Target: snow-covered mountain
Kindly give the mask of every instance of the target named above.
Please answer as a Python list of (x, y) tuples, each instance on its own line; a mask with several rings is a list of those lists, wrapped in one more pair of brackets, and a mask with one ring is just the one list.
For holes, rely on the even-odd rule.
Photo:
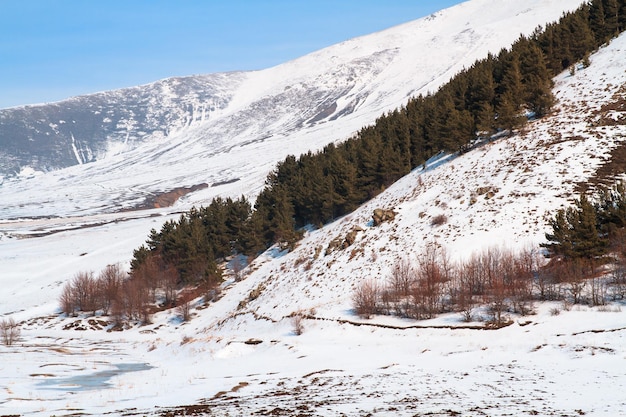
[[(94, 162), (28, 178), (6, 180), (0, 187), (3, 203), (0, 227), (0, 313), (22, 322), (22, 340), (13, 347), (0, 346), (0, 414), (36, 416), (77, 414), (106, 415), (271, 415), (345, 416), (556, 415), (617, 416), (624, 412), (626, 381), (621, 364), (625, 355), (626, 312), (619, 303), (600, 308), (549, 303), (536, 306), (537, 314), (515, 320), (511, 326), (495, 331), (464, 329), (460, 314), (449, 314), (424, 323), (389, 317), (359, 318), (353, 313), (352, 290), (367, 279), (384, 283), (397, 259), (413, 257), (432, 241), (442, 245), (456, 261), (484, 248), (505, 245), (515, 250), (541, 242), (552, 212), (575, 198), (576, 183), (586, 181), (625, 140), (626, 35), (613, 40), (590, 58), (591, 66), (555, 77), (557, 104), (553, 115), (529, 124), (520, 134), (488, 143), (462, 155), (444, 155), (406, 176), (365, 206), (319, 230), (310, 231), (291, 253), (269, 250), (245, 270), (241, 282), (227, 281), (220, 300), (206, 305), (196, 299), (190, 322), (181, 323), (175, 310), (154, 314), (153, 323), (121, 332), (104, 332), (105, 318), (59, 318), (58, 297), (64, 283), (78, 271), (96, 270), (115, 262), (127, 262), (150, 228), (157, 228), (176, 211), (219, 193), (254, 193), (274, 161), (309, 145), (315, 148), (358, 129), (369, 114), (358, 110), (380, 106), (393, 96), (401, 102), (416, 91), (409, 75), (414, 69), (392, 64), (402, 58), (408, 67), (414, 52), (402, 49), (404, 31), (438, 25), (443, 45), (426, 36), (438, 50), (426, 55), (446, 60), (442, 46), (459, 34), (459, 23), (473, 17), (478, 27), (499, 27), (499, 37), (517, 38), (520, 29), (511, 22), (528, 17), (528, 30), (577, 2), (523, 2), (473, 0), (434, 16), (367, 37), (364, 48), (388, 50), (396, 42), (400, 48), (382, 71), (395, 71), (396, 77), (371, 77), (366, 85), (380, 84), (352, 110), (335, 119), (318, 105), (304, 117), (287, 112), (253, 123), (237, 116), (237, 108), (254, 113), (244, 91), (269, 106), (274, 84), (310, 67), (318, 56), (320, 72), (336, 53), (324, 51), (269, 70), (245, 75), (221, 117), (216, 117), (126, 153)], [(190, 194), (174, 207), (140, 211), (113, 212), (115, 206), (140, 201), (134, 195), (204, 182), (211, 184), (240, 179)], [(211, 120), (236, 130), (231, 143), (214, 137), (213, 156), (203, 147)], [(324, 254), (332, 240), (360, 229), (351, 248)], [(370, 223), (374, 208), (395, 209), (395, 221), (374, 227)], [(261, 133), (288, 120), (303, 122), (291, 135), (277, 131), (262, 141)], [(295, 336), (291, 316), (299, 310), (307, 314), (302, 335)], [(330, 107), (334, 114), (347, 107), (347, 98)], [(336, 46), (348, 52), (358, 39)], [(448, 77), (458, 69), (456, 62), (448, 61)], [(448, 221), (436, 225), (432, 218), (444, 214)], [(392, 80), (406, 89), (391, 90)]]
[(165, 79), (148, 85), (76, 97), (56, 103), (18, 107), (0, 110), (0, 175), (10, 177), (29, 170), (46, 172), (74, 165), (92, 162), (135, 148), (144, 142), (168, 136), (173, 132), (209, 118), (212, 113), (224, 108), (244, 76), (239, 73), (225, 73)]
[[(144, 203), (147, 195), (200, 184), (230, 184), (226, 186), (212, 187), (193, 197), (196, 202), (205, 202), (216, 194), (255, 195), (269, 170), (287, 155), (319, 149), (330, 142), (344, 140), (385, 112), (405, 104), (409, 97), (435, 90), (453, 75), (476, 60), (510, 45), (521, 33), (530, 33), (540, 24), (557, 20), (563, 12), (578, 7), (582, 0), (537, 0), (522, 2), (495, 0), (477, 0), (461, 4), (428, 17), (367, 36), (350, 40), (267, 70), (167, 80), (146, 86), (76, 98), (49, 105), (9, 109), (0, 113), (0, 158), (7, 169), (2, 174), (19, 172), (16, 178), (5, 179), (0, 189), (0, 218), (83, 215), (128, 209)], [(70, 165), (74, 166), (39, 175), (41, 171)]]

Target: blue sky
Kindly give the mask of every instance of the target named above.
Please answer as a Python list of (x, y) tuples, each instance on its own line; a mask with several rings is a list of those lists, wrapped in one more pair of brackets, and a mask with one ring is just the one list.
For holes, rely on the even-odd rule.
[(127, 0), (0, 0), (0, 108), (61, 100), (70, 96), (148, 83), (165, 77), (238, 70), (250, 70), (267, 68), (350, 38), (367, 34), (428, 15), (433, 12), (461, 2), (461, 0)]

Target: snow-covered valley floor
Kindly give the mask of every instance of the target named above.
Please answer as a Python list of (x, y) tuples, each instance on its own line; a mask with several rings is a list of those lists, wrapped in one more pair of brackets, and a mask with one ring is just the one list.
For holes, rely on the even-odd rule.
[[(190, 322), (182, 322), (174, 309), (153, 314), (151, 323), (121, 331), (109, 331), (108, 317), (65, 317), (59, 314), (58, 298), (64, 283), (79, 271), (98, 271), (114, 261), (126, 265), (151, 228), (157, 228), (195, 198), (193, 193), (176, 208), (53, 218), (15, 219), (0, 222), (0, 313), (21, 323), (21, 338), (11, 346), (0, 345), (0, 415), (40, 416), (101, 415), (330, 416), (626, 416), (626, 303), (617, 301), (600, 307), (535, 302), (533, 316), (511, 316), (512, 324), (497, 330), (483, 329), (485, 322), (464, 323), (460, 314), (447, 314), (425, 322), (380, 316), (365, 320), (355, 315), (351, 298), (355, 288), (366, 279), (385, 283), (396, 260), (413, 257), (433, 241), (445, 247), (452, 259), (460, 260), (488, 247), (527, 248), (542, 242), (555, 209), (571, 204), (577, 184), (590, 178), (626, 138), (625, 112), (608, 105), (626, 98), (626, 36), (620, 36), (591, 58), (592, 66), (556, 77), (555, 93), (559, 101), (552, 116), (531, 123), (520, 133), (488, 143), (461, 156), (444, 156), (411, 173), (358, 210), (318, 230), (308, 231), (292, 252), (267, 251), (246, 269), (242, 281), (227, 280), (221, 299), (207, 304), (195, 299)], [(353, 247), (319, 256), (334, 238), (344, 236), (356, 227), (361, 228)], [(395, 221), (372, 227), (372, 211), (378, 207), (396, 210)], [(293, 313), (306, 313), (301, 336), (294, 333)], [(434, 226), (432, 218), (442, 213), (447, 223)], [(490, 199), (476, 190), (490, 189)]]

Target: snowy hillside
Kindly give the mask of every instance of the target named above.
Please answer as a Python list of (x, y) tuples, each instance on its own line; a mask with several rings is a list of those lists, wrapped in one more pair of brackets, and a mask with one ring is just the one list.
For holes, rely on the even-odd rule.
[[(355, 212), (305, 236), (291, 253), (269, 250), (245, 270), (241, 282), (226, 281), (221, 299), (207, 305), (196, 299), (190, 322), (182, 323), (176, 310), (155, 313), (152, 323), (120, 332), (106, 332), (107, 318), (67, 318), (57, 315), (61, 286), (78, 271), (96, 270), (114, 262), (127, 262), (150, 228), (157, 228), (176, 211), (220, 193), (251, 194), (259, 188), (268, 169), (282, 156), (344, 137), (396, 100), (402, 103), (420, 84), (432, 89), (459, 69), (450, 59), (431, 81), (411, 85), (412, 64), (425, 62), (409, 45), (405, 32), (428, 33), (426, 45), (452, 45), (454, 37), (474, 31), (497, 47), (504, 37), (517, 37), (521, 20), (531, 30), (551, 12), (557, 18), (566, 2), (547, 1), (515, 2), (500, 16), (494, 0), (472, 0), (435, 16), (337, 46), (269, 70), (249, 74), (215, 125), (234, 129), (228, 140), (209, 136), (210, 121), (116, 157), (55, 172), (3, 182), (0, 233), (0, 313), (22, 322), (22, 339), (12, 347), (0, 346), (0, 413), (33, 416), (68, 415), (248, 415), (358, 416), (473, 415), (620, 416), (626, 406), (624, 372), (626, 314), (621, 304), (566, 309), (559, 303), (538, 304), (536, 316), (514, 317), (514, 324), (498, 330), (468, 329), (458, 313), (420, 322), (389, 317), (358, 318), (353, 312), (352, 293), (364, 280), (386, 281), (396, 260), (413, 257), (432, 241), (442, 245), (456, 261), (487, 247), (502, 246), (518, 249), (541, 242), (554, 209), (570, 203), (577, 183), (588, 179), (626, 139), (623, 102), (626, 98), (626, 36), (619, 37), (591, 57), (591, 66), (555, 78), (557, 102), (553, 116), (531, 123), (519, 134), (488, 143), (460, 156), (442, 155), (402, 179)], [(266, 110), (279, 108), (272, 80), (296, 79), (314, 61), (324, 83), (334, 55), (353, 60), (373, 52), (397, 47), (378, 78), (364, 68), (359, 77), (372, 89), (357, 101), (356, 83), (325, 113), (322, 103), (304, 117)], [(205, 182), (210, 184), (240, 180), (188, 194), (173, 208), (118, 212), (113, 209), (139, 202), (138, 194)], [(333, 239), (342, 237), (358, 228), (355, 243), (343, 250), (325, 252)], [(374, 227), (371, 220), (375, 208), (394, 209), (396, 220)], [(295, 335), (292, 314), (305, 313), (303, 335)], [(354, 98), (355, 108), (330, 121)], [(254, 124), (241, 115), (269, 115)], [(281, 133), (288, 120), (295, 124), (293, 134)], [(458, 31), (470, 19), (475, 19), (469, 32)], [(437, 215), (446, 215), (446, 223), (433, 224)], [(286, 96), (298, 86), (281, 87)], [(249, 96), (260, 106), (255, 114)], [(466, 50), (464, 59), (480, 52)], [(260, 137), (271, 129), (274, 137)]]
[[(107, 236), (112, 224), (15, 242), (27, 244), (31, 258), (16, 245), (3, 243), (3, 264), (12, 272), (11, 256), (26, 258), (24, 280), (7, 280), (1, 305), (20, 309), (11, 316), (24, 321), (22, 342), (12, 347), (2, 347), (0, 411), (38, 417), (74, 413), (126, 415), (165, 415), (170, 412), (210, 415), (410, 416), (489, 415), (563, 415), (618, 416), (624, 411), (626, 380), (621, 366), (625, 353), (626, 314), (618, 303), (603, 307), (574, 306), (571, 310), (557, 303), (538, 304), (535, 315), (516, 318), (513, 325), (494, 331), (466, 328), (458, 313), (420, 322), (384, 317), (361, 320), (352, 311), (351, 292), (364, 279), (386, 280), (394, 260), (415, 255), (427, 242), (438, 241), (459, 259), (483, 247), (504, 244), (517, 249), (540, 240), (546, 228), (545, 215), (571, 199), (576, 182), (586, 180), (626, 135), (623, 110), (614, 105), (624, 100), (626, 36), (621, 36), (591, 58), (593, 65), (572, 75), (565, 73), (555, 79), (558, 102), (554, 115), (531, 124), (523, 133), (482, 146), (457, 158), (447, 157), (431, 162), (425, 171), (416, 170), (362, 208), (326, 227), (308, 234), (292, 253), (269, 251), (250, 266), (241, 282), (228, 284), (221, 299), (206, 306), (197, 299), (191, 322), (181, 323), (176, 310), (157, 313), (150, 324), (121, 332), (105, 332), (106, 319), (61, 318), (53, 314), (56, 305), (37, 293), (57, 293), (60, 279), (49, 272), (70, 271), (72, 246), (79, 235), (91, 264), (127, 243)], [(352, 248), (316, 257), (315, 252), (357, 226), (363, 228)], [(373, 228), (369, 219), (375, 207), (394, 208), (398, 214), (394, 221)], [(48, 272), (38, 276), (30, 261), (43, 256), (55, 257)], [(299, 310), (307, 314), (302, 335), (296, 337), (291, 315)], [(449, 222), (433, 227), (431, 217), (444, 212)], [(38, 252), (46, 239), (57, 251), (49, 253)], [(491, 187), (490, 199), (475, 191), (480, 187)], [(128, 222), (121, 225), (129, 236), (133, 231)], [(608, 117), (616, 124), (596, 123)]]
[[(229, 184), (213, 187), (189, 197), (186, 202), (205, 202), (215, 195), (256, 195), (270, 169), (287, 155), (319, 149), (330, 142), (343, 140), (384, 113), (405, 104), (409, 97), (435, 90), (453, 75), (476, 60), (510, 45), (521, 33), (530, 33), (540, 24), (557, 20), (564, 11), (578, 8), (582, 0), (536, 0), (524, 2), (493, 0), (477, 0), (461, 4), (428, 17), (367, 36), (350, 40), (267, 70), (194, 80), (198, 84), (178, 100), (168, 82), (93, 96), (93, 101), (104, 97), (108, 103), (116, 102), (109, 97), (120, 97), (127, 112), (138, 115), (133, 119), (120, 115), (118, 131), (99, 146), (110, 150), (84, 149), (80, 144), (85, 138), (66, 128), (73, 120), (49, 120), (45, 122), (66, 135), (72, 133), (75, 141), (62, 152), (79, 162), (101, 154), (97, 161), (43, 174), (41, 166), (22, 166), (19, 177), (5, 180), (0, 187), (0, 218), (86, 215), (131, 208), (144, 203), (147, 195), (200, 184)], [(186, 111), (175, 117), (172, 106), (195, 107), (194, 123), (180, 127)], [(145, 133), (141, 140), (131, 141), (122, 126), (133, 125), (130, 135), (137, 136), (139, 129)], [(54, 105), (60, 107), (91, 100), (88, 96)], [(220, 103), (215, 105), (193, 99), (194, 94)], [(200, 108), (215, 108), (204, 117)], [(167, 126), (166, 116), (179, 121)], [(207, 93), (193, 93), (203, 87)], [(138, 99), (133, 109), (133, 96)], [(94, 111), (104, 111), (98, 105)]]

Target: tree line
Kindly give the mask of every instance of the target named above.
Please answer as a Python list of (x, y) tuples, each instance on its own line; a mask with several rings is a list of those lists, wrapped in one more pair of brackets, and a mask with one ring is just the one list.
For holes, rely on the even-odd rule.
[(253, 207), (246, 198), (232, 199), (215, 198), (208, 207), (193, 208), (178, 219), (166, 222), (159, 231), (153, 229), (144, 245), (133, 251), (130, 279), (145, 280), (146, 275), (166, 275), (178, 284), (204, 284), (208, 289), (221, 281), (220, 263), (233, 254), (255, 255), (276, 243), (288, 249), (300, 239), (302, 227), (308, 225), (320, 226), (350, 212), (414, 169), (424, 165), (428, 159), (440, 152), (464, 152), (477, 141), (499, 132), (509, 132), (522, 127), (528, 119), (546, 115), (555, 101), (551, 91), (553, 76), (580, 61), (586, 62), (590, 54), (626, 27), (626, 0), (595, 0), (564, 16), (557, 22), (538, 29), (531, 36), (521, 36), (512, 46), (478, 61), (458, 74), (436, 92), (410, 99), (406, 105), (382, 116), (341, 144), (330, 144), (318, 152), (309, 152), (298, 157), (288, 156), (268, 175), (264, 188), (256, 198)]

